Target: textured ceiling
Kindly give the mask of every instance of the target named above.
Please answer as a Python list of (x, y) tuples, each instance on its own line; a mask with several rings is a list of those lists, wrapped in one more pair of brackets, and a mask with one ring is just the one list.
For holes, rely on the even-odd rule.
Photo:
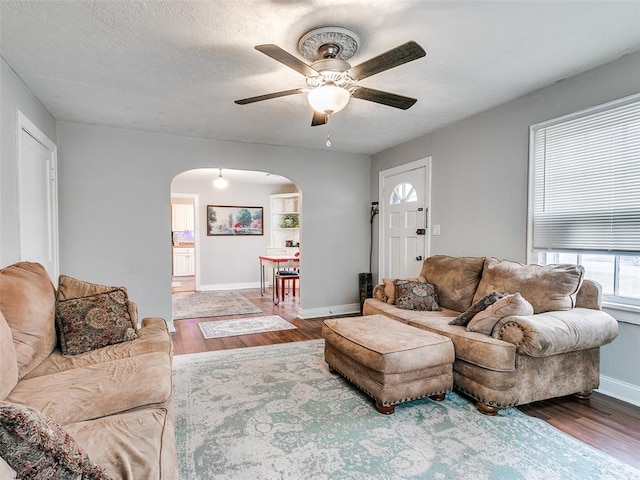
[(350, 62), (353, 66), (409, 40), (415, 40), (428, 52), (426, 57), (360, 81), (365, 86), (418, 98), (417, 104), (406, 111), (356, 99), (329, 121), (335, 151), (371, 154), (640, 49), (640, 1), (494, 1), (474, 2), (407, 0), (228, 0), (206, 1), (1, 1), (1, 55), (56, 118), (61, 120), (244, 142), (323, 149), (328, 127), (310, 127), (312, 113), (303, 94), (242, 106), (232, 103), (237, 99), (305, 86), (303, 76), (255, 50), (255, 44), (274, 43), (301, 59), (296, 42), (308, 31), (318, 26), (335, 25), (351, 28), (360, 36), (361, 46)]

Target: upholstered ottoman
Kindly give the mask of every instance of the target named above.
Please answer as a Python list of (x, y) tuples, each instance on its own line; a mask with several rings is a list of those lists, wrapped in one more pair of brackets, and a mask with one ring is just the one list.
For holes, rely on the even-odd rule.
[(427, 396), (438, 401), (444, 400), (447, 391), (451, 390), (453, 386), (452, 364), (455, 356), (453, 344), (449, 338), (398, 322), (381, 315), (329, 319), (325, 320), (322, 329), (325, 345), (324, 355), (330, 371), (339, 373), (374, 399), (377, 410), (384, 414), (393, 414), (396, 404)]

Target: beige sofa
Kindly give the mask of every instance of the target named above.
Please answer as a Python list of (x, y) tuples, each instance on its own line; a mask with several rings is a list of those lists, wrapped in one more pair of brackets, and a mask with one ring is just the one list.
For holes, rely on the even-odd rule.
[[(476, 400), (479, 410), (486, 414), (495, 414), (499, 409), (545, 399), (573, 394), (586, 398), (599, 384), (599, 347), (614, 340), (619, 332), (616, 320), (601, 310), (601, 288), (597, 283), (583, 279), (584, 269), (578, 266), (566, 265), (545, 266), (527, 265), (491, 258), (434, 256), (425, 260), (418, 282), (426, 282), (435, 286), (441, 311), (421, 311), (399, 308), (395, 305), (394, 279), (386, 279), (374, 288), (374, 298), (364, 301), (364, 315), (383, 314), (390, 318), (449, 337), (455, 346), (454, 385), (456, 389)], [(487, 334), (467, 330), (466, 326), (450, 325), (451, 321), (491, 291), (514, 294), (518, 292), (532, 305), (534, 314), (502, 317)]]
[[(160, 318), (144, 318), (134, 335), (138, 338), (113, 344), (74, 355), (66, 355), (61, 352), (55, 324), (56, 307), (63, 300), (87, 297), (113, 288), (83, 282), (67, 277), (57, 292), (42, 265), (23, 261), (0, 270), (0, 406), (4, 406), (4, 424), (0, 421), (0, 434), (7, 423), (7, 408), (33, 407), (60, 425), (85, 452), (93, 463), (103, 468), (108, 477), (114, 479), (178, 479), (177, 460), (172, 408), (172, 345), (166, 322)], [(0, 477), (5, 478), (13, 469), (8, 468), (9, 458), (0, 459)], [(135, 303), (127, 302), (131, 323), (137, 324)], [(56, 475), (50, 478), (81, 478)]]

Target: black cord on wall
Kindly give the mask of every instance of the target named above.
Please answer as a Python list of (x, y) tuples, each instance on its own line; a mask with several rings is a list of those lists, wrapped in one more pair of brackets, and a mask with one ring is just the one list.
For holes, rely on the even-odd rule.
[(370, 221), (370, 241), (369, 264), (369, 273), (373, 272), (372, 271), (372, 264), (373, 242), (373, 225), (374, 217), (379, 214), (379, 210), (378, 205), (380, 204), (376, 201), (377, 202), (372, 202), (371, 206)]

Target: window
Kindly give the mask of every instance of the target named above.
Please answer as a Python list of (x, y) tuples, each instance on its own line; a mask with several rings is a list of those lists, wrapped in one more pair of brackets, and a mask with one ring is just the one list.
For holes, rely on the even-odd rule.
[(393, 191), (390, 197), (390, 205), (394, 205), (402, 203), (403, 201), (406, 203), (417, 202), (417, 194), (414, 187), (410, 183), (402, 182), (394, 187)]
[(640, 94), (583, 112), (531, 126), (530, 181), (530, 228), (529, 239), (533, 260), (542, 263), (577, 263), (585, 266), (586, 276), (602, 284), (605, 301), (640, 306)]

